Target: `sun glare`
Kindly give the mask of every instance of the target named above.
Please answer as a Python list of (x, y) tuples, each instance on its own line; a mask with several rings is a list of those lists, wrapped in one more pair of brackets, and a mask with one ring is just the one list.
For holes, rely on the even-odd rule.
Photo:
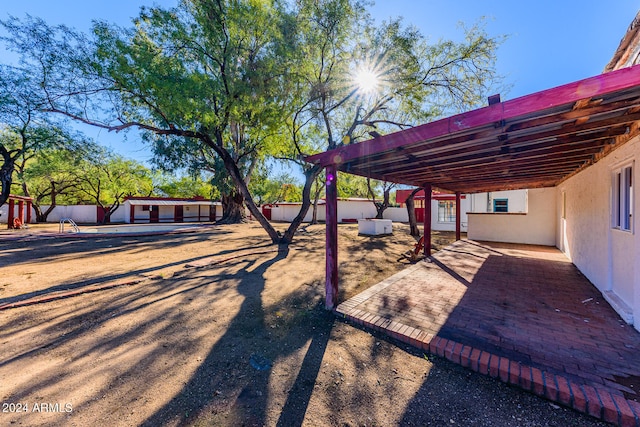
[(377, 75), (372, 70), (368, 69), (361, 69), (356, 73), (355, 78), (355, 82), (357, 85), (360, 92), (364, 94), (370, 95), (374, 93), (378, 90), (379, 84), (379, 79)]

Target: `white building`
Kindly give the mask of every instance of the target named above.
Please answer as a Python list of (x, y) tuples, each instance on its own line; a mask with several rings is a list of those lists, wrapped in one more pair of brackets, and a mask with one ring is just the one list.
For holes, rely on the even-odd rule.
[(123, 202), (122, 207), (124, 211), (124, 223), (131, 223), (193, 222), (214, 222), (222, 217), (222, 206), (220, 202), (216, 202), (199, 197), (186, 199), (187, 198), (134, 197), (129, 197)]
[[(377, 213), (374, 203), (371, 200), (362, 198), (340, 198), (338, 201), (338, 221), (345, 223), (357, 223), (357, 219), (363, 219), (374, 218)], [(286, 222), (291, 222), (296, 217), (300, 210), (301, 206), (301, 202), (283, 202), (274, 204), (262, 205), (262, 211), (266, 218), (273, 221)], [(325, 221), (325, 201), (320, 199), (318, 203), (317, 218), (318, 221)], [(313, 204), (312, 204), (303, 221), (308, 223), (312, 217)]]

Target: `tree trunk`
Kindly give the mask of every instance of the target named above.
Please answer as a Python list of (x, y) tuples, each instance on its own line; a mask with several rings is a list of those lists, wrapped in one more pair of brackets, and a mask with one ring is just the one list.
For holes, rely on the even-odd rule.
[(314, 199), (312, 206), (312, 216), (310, 221), (309, 224), (310, 225), (318, 224), (317, 216), (318, 210), (318, 198), (317, 195)]
[(384, 189), (383, 199), (383, 203), (376, 203), (376, 211), (377, 209), (376, 219), (383, 219), (383, 214), (385, 210), (389, 207), (390, 203), (390, 193), (391, 187)]
[(14, 168), (14, 160), (4, 146), (0, 145), (0, 154), (2, 155), (3, 161), (2, 165), (0, 168), (0, 182), (1, 186), (0, 201), (0, 206), (2, 206), (8, 199), (10, 193), (12, 181), (12, 177)]
[(264, 216), (253, 200), (253, 199), (244, 179), (236, 163), (228, 151), (223, 148), (221, 133), (216, 133), (216, 138), (217, 144), (210, 140), (204, 140), (208, 145), (215, 150), (222, 159), (226, 169), (237, 188), (239, 194), (244, 198), (244, 202), (252, 215), (260, 224), (267, 233), (275, 245), (281, 243), (281, 236)]
[(317, 176), (315, 182), (316, 186), (314, 194), (313, 205), (312, 217), (310, 223), (309, 222), (310, 225), (317, 224), (318, 222), (317, 218), (318, 208), (318, 203), (322, 189), (322, 185), (318, 182), (318, 178)]
[(35, 212), (36, 210), (36, 222), (41, 223), (47, 222), (48, 215), (54, 210), (57, 205), (56, 206), (55, 200), (54, 202), (52, 198), (52, 202), (49, 206), (46, 211), (42, 212), (39, 202), (37, 205), (34, 201), (33, 205)]
[(414, 197), (417, 192), (421, 190), (420, 188), (414, 189), (405, 202), (408, 214), (409, 219), (410, 231), (410, 235), (414, 237), (419, 238), (420, 236), (420, 232), (417, 225), (417, 221), (415, 213)]
[(47, 218), (49, 214), (53, 209), (54, 207), (50, 206), (47, 210), (47, 211), (43, 212), (40, 205), (33, 202), (32, 207), (34, 208), (36, 215), (36, 222), (39, 223), (43, 223), (47, 221)]
[(100, 225), (106, 225), (110, 220), (110, 209), (103, 207), (105, 206), (99, 205), (103, 212), (104, 213), (102, 221), (99, 222)]
[(222, 199), (223, 215), (219, 222), (219, 223), (230, 224), (241, 223), (247, 221), (244, 205), (244, 198), (240, 192), (235, 191), (231, 194), (222, 195)]
[(111, 215), (118, 209), (119, 205), (120, 207), (119, 196), (114, 203), (107, 209), (105, 209), (105, 213), (104, 218), (102, 224), (106, 224), (110, 223), (110, 219)]
[(381, 202), (377, 201), (375, 193), (371, 184), (371, 179), (368, 177), (366, 181), (368, 194), (374, 204), (376, 211), (376, 219), (383, 219), (383, 214), (385, 210), (389, 207), (390, 190), (396, 185), (394, 184), (389, 185), (389, 183), (385, 181), (383, 185), (383, 201)]
[(280, 243), (288, 244), (292, 242), (295, 233), (306, 215), (311, 204), (311, 196), (310, 198), (311, 188), (317, 177), (322, 171), (322, 167), (318, 165), (315, 165), (305, 171), (305, 184), (302, 193), (302, 204), (299, 212), (283, 235)]
[(32, 205), (36, 213), (36, 222), (41, 223), (46, 222), (49, 214), (54, 210), (57, 205), (56, 201), (57, 195), (57, 190), (54, 181), (50, 181), (51, 187), (51, 195), (50, 193), (51, 202), (47, 210), (43, 212), (41, 209), (41, 203), (43, 196), (34, 200)]

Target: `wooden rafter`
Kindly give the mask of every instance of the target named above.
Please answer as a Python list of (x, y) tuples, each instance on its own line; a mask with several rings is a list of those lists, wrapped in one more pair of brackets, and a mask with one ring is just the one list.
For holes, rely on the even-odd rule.
[(552, 186), (599, 160), (603, 156), (638, 133), (640, 118), (640, 65), (600, 75), (509, 101), (502, 102), (413, 128), (311, 156), (307, 160), (324, 166), (334, 165), (341, 171), (395, 182), (421, 186), (428, 183), (437, 188), (452, 191), (472, 192)]

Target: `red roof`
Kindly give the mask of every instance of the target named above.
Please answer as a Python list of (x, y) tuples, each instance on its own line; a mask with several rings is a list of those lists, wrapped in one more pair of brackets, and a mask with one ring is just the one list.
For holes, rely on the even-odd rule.
[[(397, 189), (396, 192), (396, 202), (401, 204), (405, 203), (407, 199), (413, 190), (414, 189)], [(432, 194), (432, 199), (439, 200), (455, 200), (455, 194), (445, 193), (441, 193), (435, 190)], [(419, 190), (414, 197), (415, 200), (424, 200), (424, 190)], [(461, 198), (464, 199), (467, 197), (465, 195), (461, 195)]]

